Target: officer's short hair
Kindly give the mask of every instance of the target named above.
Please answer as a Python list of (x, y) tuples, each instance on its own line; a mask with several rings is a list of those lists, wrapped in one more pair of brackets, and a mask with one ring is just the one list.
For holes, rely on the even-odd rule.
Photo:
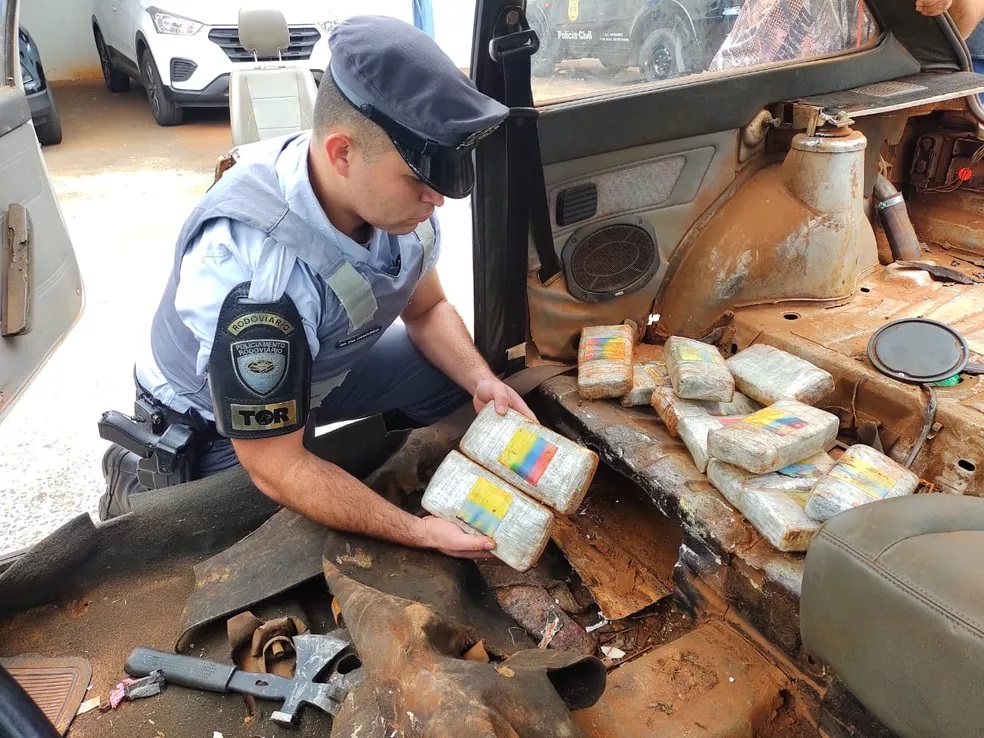
[(344, 128), (353, 136), (367, 159), (371, 159), (386, 149), (389, 139), (384, 131), (360, 112), (348, 102), (339, 90), (330, 74), (326, 73), (321, 81), (315, 103), (312, 123), (313, 133), (320, 138), (336, 128)]

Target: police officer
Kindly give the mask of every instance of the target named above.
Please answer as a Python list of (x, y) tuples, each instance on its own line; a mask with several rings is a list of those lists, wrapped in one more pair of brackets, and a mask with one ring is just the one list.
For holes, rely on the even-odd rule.
[[(309, 411), (315, 411), (319, 424), (398, 410), (419, 424), (430, 424), (472, 398), (476, 409), (493, 400), (500, 413), (509, 408), (533, 417), (521, 398), (494, 375), (476, 350), (460, 317), (447, 300), (434, 267), (442, 244), (435, 211), (447, 197), (464, 198), (473, 187), (472, 148), (506, 119), (507, 108), (480, 93), (426, 34), (396, 19), (362, 15), (339, 24), (328, 37), (332, 56), (317, 96), (311, 131), (256, 143), (202, 198), (178, 236), (175, 265), (151, 328), (151, 340), (136, 364), (137, 389), (173, 422), (183, 421), (207, 441), (195, 475), (206, 476), (240, 463), (260, 490), (277, 502), (327, 526), (458, 556), (483, 556), (495, 545), (488, 538), (466, 534), (452, 523), (434, 517), (416, 518), (384, 500), (350, 475), (304, 449), (303, 434)], [(108, 486), (101, 508), (104, 518), (126, 509), (128, 495), (138, 491), (134, 455), (114, 445), (102, 462)]]

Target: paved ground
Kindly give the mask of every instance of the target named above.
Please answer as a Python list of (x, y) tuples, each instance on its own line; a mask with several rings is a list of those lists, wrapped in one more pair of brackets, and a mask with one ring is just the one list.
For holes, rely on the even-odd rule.
[[(129, 93), (111, 96), (100, 82), (55, 86), (55, 96), (63, 119), (64, 143), (43, 150), (80, 263), (88, 301), (81, 321), (0, 427), (0, 554), (30, 545), (81, 511), (93, 511), (103, 487), (99, 461), (107, 444), (98, 437), (95, 424), (103, 411), (113, 408), (126, 412), (132, 408), (132, 361), (146, 331), (171, 265), (174, 240), (188, 211), (210, 182), (215, 158), (232, 145), (225, 111), (192, 111), (183, 127), (160, 128), (153, 122), (141, 90), (136, 87)], [(444, 248), (439, 270), (451, 298), (471, 326), (472, 305), (470, 201), (450, 202), (440, 211)]]

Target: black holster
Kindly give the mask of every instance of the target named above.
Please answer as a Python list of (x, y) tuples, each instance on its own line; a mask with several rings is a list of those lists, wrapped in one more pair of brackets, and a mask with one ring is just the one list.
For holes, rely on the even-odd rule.
[(194, 411), (182, 414), (176, 413), (147, 394), (139, 391), (133, 417), (114, 410), (104, 412), (98, 424), (100, 436), (134, 453), (140, 458), (137, 469), (137, 480), (146, 489), (153, 490), (184, 483), (197, 478), (200, 459), (207, 447), (217, 435), (208, 422)]

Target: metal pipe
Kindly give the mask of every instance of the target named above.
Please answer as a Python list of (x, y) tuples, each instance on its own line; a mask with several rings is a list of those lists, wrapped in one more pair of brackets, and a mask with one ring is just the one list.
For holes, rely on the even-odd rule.
[(879, 174), (874, 184), (873, 193), (876, 203), (876, 208), (887, 236), (894, 260), (908, 261), (922, 259), (922, 252), (920, 243), (909, 217), (903, 196), (883, 174)]

